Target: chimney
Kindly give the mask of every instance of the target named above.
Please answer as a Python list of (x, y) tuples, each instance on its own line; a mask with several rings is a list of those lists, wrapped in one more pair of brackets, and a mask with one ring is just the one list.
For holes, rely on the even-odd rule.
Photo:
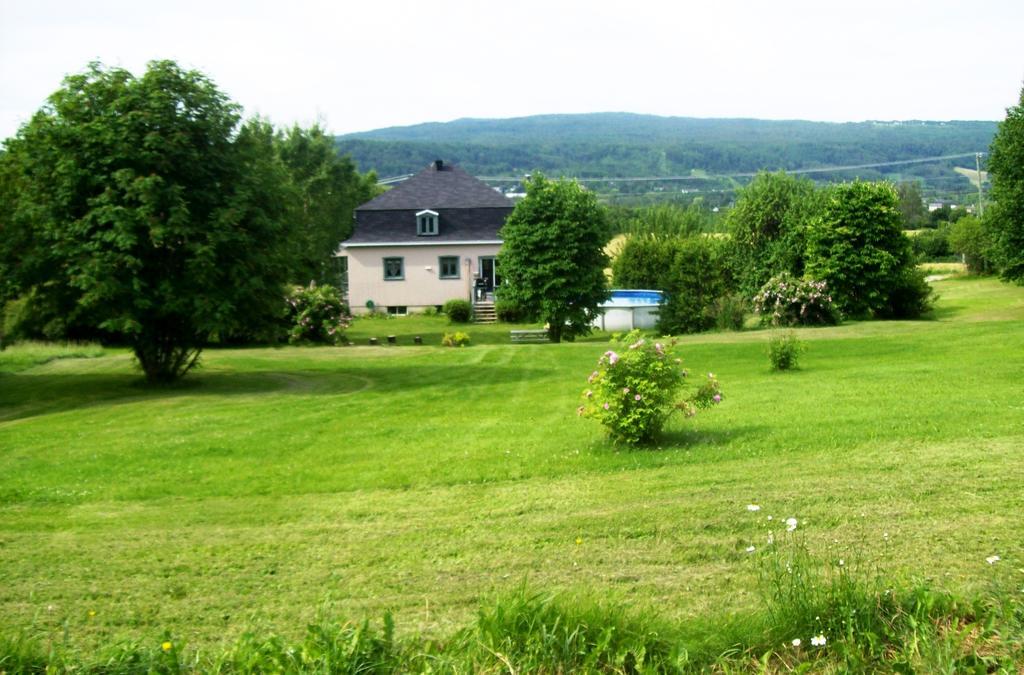
[(444, 166), (443, 160), (439, 159), (435, 159), (434, 164), (435, 170), (439, 171), (443, 170), (443, 166)]

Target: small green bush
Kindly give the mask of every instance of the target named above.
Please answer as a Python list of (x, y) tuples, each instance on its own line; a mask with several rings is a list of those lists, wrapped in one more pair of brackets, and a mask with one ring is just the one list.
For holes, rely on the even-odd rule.
[(951, 227), (947, 224), (935, 229), (924, 230), (909, 238), (911, 245), (911, 249), (920, 262), (941, 262), (951, 260), (954, 253), (951, 247), (949, 237)]
[(344, 342), (344, 330), (349, 326), (350, 318), (347, 308), (338, 289), (328, 285), (317, 285), (312, 281), (308, 287), (298, 286), (294, 288), (287, 298), (289, 309), (289, 342), (293, 344), (309, 343), (326, 344), (338, 344)]
[(875, 311), (878, 317), (888, 319), (915, 319), (927, 314), (933, 308), (936, 297), (932, 288), (925, 279), (926, 274), (923, 270), (911, 268), (904, 270), (893, 283), (888, 296), (887, 303)]
[(499, 321), (510, 323), (516, 323), (528, 320), (527, 312), (517, 303), (513, 301), (498, 299), (495, 303), (495, 313)]
[(663, 342), (642, 337), (640, 331), (634, 330), (622, 337), (611, 340), (611, 348), (599, 358), (597, 367), (588, 378), (589, 387), (582, 393), (583, 403), (577, 410), (578, 415), (598, 420), (613, 440), (630, 444), (638, 444), (650, 440), (659, 432), (670, 415), (676, 411), (682, 411), (688, 417), (693, 416), (699, 408), (707, 408), (721, 401), (722, 397), (718, 381), (709, 373), (690, 397), (678, 400), (678, 394), (688, 374), (674, 353), (675, 341)]
[(772, 370), (781, 371), (794, 369), (798, 367), (799, 358), (804, 349), (804, 345), (799, 341), (794, 332), (790, 331), (782, 334), (774, 334), (769, 338), (768, 347), (768, 355)]
[(826, 282), (809, 279), (797, 279), (785, 272), (771, 278), (754, 298), (754, 310), (760, 317), (762, 323), (777, 326), (816, 325), (833, 325), (839, 322), (840, 315), (834, 304)]
[(987, 222), (973, 216), (967, 216), (954, 223), (951, 227), (949, 238), (951, 248), (956, 253), (963, 255), (965, 265), (970, 272), (976, 274), (990, 274), (995, 271), (994, 258), (994, 241)]
[(730, 294), (722, 296), (715, 301), (714, 311), (716, 326), (719, 330), (728, 330), (737, 331), (742, 330), (747, 310), (747, 301), (741, 294)]
[(472, 306), (469, 301), (462, 299), (451, 299), (444, 304), (443, 311), (452, 323), (466, 323), (470, 321), (472, 317)]
[(34, 288), (19, 297), (10, 299), (5, 305), (0, 305), (3, 311), (0, 317), (0, 332), (3, 336), (3, 341), (9, 343), (21, 340), (33, 340), (55, 342), (73, 341), (78, 342), (104, 341), (110, 337), (99, 329), (87, 327), (69, 320), (67, 308), (62, 306), (51, 296)]
[(461, 347), (468, 346), (470, 339), (469, 335), (461, 331), (457, 331), (453, 333), (444, 333), (441, 344), (447, 347)]

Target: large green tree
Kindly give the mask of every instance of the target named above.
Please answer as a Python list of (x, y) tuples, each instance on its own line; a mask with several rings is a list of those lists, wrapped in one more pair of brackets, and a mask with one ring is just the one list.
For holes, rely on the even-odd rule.
[(899, 184), (897, 188), (899, 200), (899, 207), (904, 229), (911, 230), (919, 229), (930, 224), (929, 214), (925, 206), (918, 182), (914, 181), (904, 181)]
[(290, 280), (297, 284), (306, 284), (312, 281), (322, 284), (339, 285), (340, 276), (335, 255), (341, 242), (352, 234), (354, 208), (378, 194), (376, 173), (359, 174), (350, 157), (339, 155), (333, 138), (325, 133), (321, 127), (315, 125), (307, 130), (296, 126), (277, 134), (275, 141), (280, 157), (288, 169), (299, 198), (293, 218), (295, 233), (290, 243), (294, 249)]
[(499, 267), (505, 284), (499, 289), (499, 297), (516, 303), (547, 322), (551, 341), (556, 342), (589, 333), (600, 304), (610, 296), (604, 271), (610, 261), (604, 250), (609, 236), (604, 211), (593, 194), (572, 180), (550, 180), (539, 174), (528, 180), (526, 197), (516, 205), (501, 231), (504, 243), (499, 254)]
[(727, 214), (727, 223), (732, 236), (734, 255), (734, 272), (740, 291), (749, 298), (757, 293), (768, 279), (782, 272), (800, 276), (804, 272), (805, 234), (809, 221), (820, 211), (820, 196), (812, 181), (781, 172), (761, 172), (738, 193), (736, 204)]
[(1004, 278), (1024, 284), (1024, 89), (1022, 89), (1019, 104), (1008, 108), (1006, 119), (1001, 123), (992, 144), (988, 167), (992, 182), (991, 195), (995, 202), (991, 214), (986, 214), (986, 220), (990, 223), (997, 263)]
[(272, 127), (258, 120), (241, 125), (239, 109), (201, 73), (181, 69), (171, 61), (156, 61), (138, 78), (125, 70), (93, 64), (82, 74), (69, 76), (41, 110), (8, 141), (0, 163), (0, 241), (0, 271), (7, 296), (17, 293), (57, 326), (53, 333), (98, 330), (129, 343), (149, 381), (171, 381), (192, 369), (209, 338), (270, 322), (278, 315), (289, 266), (286, 244), (292, 234), (289, 216), (296, 199), (287, 171), (274, 152)]
[(891, 184), (856, 181), (830, 187), (821, 213), (811, 224), (807, 231), (806, 273), (812, 278), (826, 282), (837, 307), (848, 316), (860, 317), (873, 314), (882, 317), (912, 318), (927, 310), (930, 291), (921, 274), (916, 270), (909, 240), (903, 231), (897, 191)]

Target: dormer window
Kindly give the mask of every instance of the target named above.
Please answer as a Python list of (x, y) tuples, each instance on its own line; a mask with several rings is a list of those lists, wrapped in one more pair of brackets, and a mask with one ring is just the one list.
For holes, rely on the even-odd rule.
[(438, 226), (439, 213), (431, 210), (424, 210), (416, 213), (417, 233), (418, 236), (435, 236), (439, 233)]

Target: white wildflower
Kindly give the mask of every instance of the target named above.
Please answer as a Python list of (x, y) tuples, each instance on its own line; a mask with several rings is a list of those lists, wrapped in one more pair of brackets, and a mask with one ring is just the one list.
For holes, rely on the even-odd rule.
[(751, 512), (755, 512), (760, 510), (762, 508), (758, 505), (754, 504), (748, 504), (746, 507), (747, 510)]
[(798, 521), (795, 517), (791, 517), (786, 519), (787, 532), (791, 532), (797, 529)]
[(811, 645), (819, 647), (825, 646), (827, 641), (824, 635), (820, 635), (811, 637)]
[(986, 562), (991, 565), (1001, 560), (1000, 556), (996, 555), (994, 555), (986, 558)]
[(791, 643), (793, 647), (798, 647), (800, 646), (802, 642), (800, 638), (794, 638)]
[(748, 547), (747, 546), (746, 551), (748, 553), (753, 553), (756, 549), (754, 548), (756, 547), (752, 545)]

